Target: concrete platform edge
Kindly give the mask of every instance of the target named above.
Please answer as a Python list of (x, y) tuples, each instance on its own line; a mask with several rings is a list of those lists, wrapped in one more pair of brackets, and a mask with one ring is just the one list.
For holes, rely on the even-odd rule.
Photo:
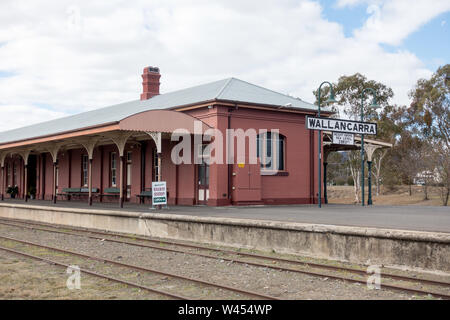
[(7, 207), (59, 212), (68, 212), (84, 214), (102, 215), (134, 218), (191, 222), (198, 222), (212, 224), (231, 225), (247, 227), (253, 227), (286, 230), (295, 230), (309, 232), (316, 232), (358, 236), (367, 236), (379, 238), (395, 239), (443, 243), (450, 244), (450, 233), (394, 229), (366, 227), (346, 226), (292, 222), (261, 220), (255, 220), (231, 218), (213, 217), (204, 217), (189, 215), (166, 214), (162, 212), (149, 213), (145, 213), (129, 211), (119, 211), (95, 209), (66, 208), (60, 207), (43, 206), (12, 204), (4, 204), (0, 203), (0, 207)]

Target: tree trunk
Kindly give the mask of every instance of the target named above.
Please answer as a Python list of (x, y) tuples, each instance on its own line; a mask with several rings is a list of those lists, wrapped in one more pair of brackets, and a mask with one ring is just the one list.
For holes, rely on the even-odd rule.
[(359, 203), (360, 201), (359, 195), (361, 183), (360, 185), (360, 179), (361, 175), (360, 170), (360, 160), (359, 155), (356, 150), (349, 153), (348, 167), (350, 170), (351, 175), (353, 179), (354, 184), (355, 202), (355, 203)]
[(356, 179), (354, 184), (355, 202), (355, 203), (359, 203), (360, 201), (360, 196), (359, 198), (360, 192), (360, 182), (359, 184), (360, 175), (358, 171), (354, 179)]
[(379, 196), (380, 192), (380, 183), (381, 173), (382, 161), (385, 156), (386, 156), (387, 152), (386, 148), (385, 150), (382, 150), (378, 157), (374, 157), (374, 160), (375, 172), (373, 173), (375, 177), (376, 187), (376, 195)]
[(448, 201), (450, 196), (450, 187), (448, 186), (443, 186), (439, 188), (440, 190), (440, 195), (442, 202), (443, 207), (448, 205)]
[(360, 172), (359, 170), (355, 170), (355, 168), (351, 167), (351, 173), (354, 183), (354, 187), (355, 203), (359, 203), (360, 201), (359, 195), (360, 189)]
[(429, 200), (428, 193), (428, 186), (426, 182), (423, 187), (424, 195), (424, 199), (422, 200)]

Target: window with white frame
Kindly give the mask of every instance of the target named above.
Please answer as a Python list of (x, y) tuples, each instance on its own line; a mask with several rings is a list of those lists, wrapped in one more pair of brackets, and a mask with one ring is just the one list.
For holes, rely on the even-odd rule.
[(110, 182), (112, 187), (116, 187), (117, 185), (117, 179), (116, 175), (117, 171), (117, 156), (115, 152), (113, 152), (111, 153), (110, 162), (110, 166), (111, 170), (110, 174), (111, 178)]
[(277, 133), (269, 132), (260, 133), (257, 137), (257, 156), (260, 161), (261, 170), (274, 171), (281, 171), (285, 170), (285, 136)]
[(88, 155), (82, 155), (82, 185), (85, 187), (89, 186), (88, 185)]

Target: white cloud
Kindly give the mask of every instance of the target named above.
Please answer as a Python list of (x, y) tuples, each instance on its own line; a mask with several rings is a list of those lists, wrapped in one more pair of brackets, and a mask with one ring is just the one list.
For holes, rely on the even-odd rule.
[[(149, 1), (101, 0), (93, 2), (3, 0), (0, 4), (0, 55), (0, 71), (11, 71), (15, 76), (0, 78), (0, 106), (2, 113), (0, 130), (64, 114), (68, 114), (139, 98), (141, 87), (140, 75), (144, 66), (153, 65), (161, 68), (161, 91), (166, 92), (206, 82), (233, 76), (285, 93), (296, 95), (307, 101), (313, 101), (312, 93), (323, 80), (336, 81), (339, 76), (361, 72), (371, 79), (385, 83), (394, 89), (397, 103), (408, 103), (407, 92), (419, 77), (428, 77), (431, 73), (413, 53), (402, 51), (390, 53), (383, 50), (379, 43), (397, 43), (445, 8), (438, 0), (432, 8), (424, 7), (421, 1), (409, 2), (403, 13), (405, 2), (363, 2), (367, 5), (377, 5), (366, 24), (350, 38), (345, 37), (342, 26), (324, 19), (320, 3), (312, 1), (237, 1), (189, 1), (161, 0)], [(54, 111), (36, 108), (35, 104), (52, 106)], [(360, 1), (346, 0), (347, 6)], [(16, 106), (21, 106), (20, 112), (12, 112)], [(414, 14), (412, 7), (421, 12)]]
[[(370, 2), (372, 0), (337, 0), (336, 2), (336, 6), (339, 8), (349, 7), (353, 7), (357, 5), (359, 5)], [(372, 2), (374, 2), (373, 0)]]
[(367, 11), (370, 15), (361, 29), (355, 32), (356, 40), (390, 44), (391, 45), (398, 45), (410, 34), (417, 30), (427, 22), (444, 12), (450, 10), (450, 1), (446, 0), (434, 0), (431, 2), (428, 0), (400, 0), (392, 1), (388, 0), (386, 1), (368, 1), (369, 5)]
[(1, 121), (0, 119), (1, 126), (0, 131), (5, 131), (11, 129), (17, 128), (30, 125), (44, 121), (50, 120), (62, 117), (67, 115), (66, 113), (48, 110), (34, 105), (17, 105), (9, 104), (7, 105), (0, 105)]

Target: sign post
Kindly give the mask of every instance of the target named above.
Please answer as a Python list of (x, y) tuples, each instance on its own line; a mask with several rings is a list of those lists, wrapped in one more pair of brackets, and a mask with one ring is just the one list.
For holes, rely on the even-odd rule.
[(166, 181), (160, 181), (156, 182), (152, 182), (152, 204), (153, 206), (158, 205), (167, 205), (167, 192)]

